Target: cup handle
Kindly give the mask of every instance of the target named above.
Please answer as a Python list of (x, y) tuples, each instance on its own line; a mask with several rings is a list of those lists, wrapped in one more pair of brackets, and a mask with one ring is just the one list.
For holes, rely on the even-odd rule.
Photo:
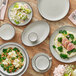
[(52, 60), (52, 57), (49, 57), (49, 61)]

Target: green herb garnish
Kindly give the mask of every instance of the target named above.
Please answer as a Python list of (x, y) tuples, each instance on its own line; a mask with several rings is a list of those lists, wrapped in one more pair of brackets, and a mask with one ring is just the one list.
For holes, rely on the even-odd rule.
[(71, 49), (73, 50), (66, 52), (69, 54), (74, 53), (72, 52), (76, 52), (76, 49)]
[(62, 37), (59, 37), (58, 40), (58, 42), (62, 42)]
[(63, 47), (61, 46), (57, 48), (59, 50), (57, 51), (63, 52)]
[(76, 39), (75, 41), (71, 41), (71, 44), (72, 42), (75, 46), (76, 44)]
[(67, 31), (65, 30), (60, 30), (59, 33), (66, 34), (67, 34)]
[(68, 58), (68, 55), (64, 54), (60, 54), (60, 57), (64, 59)]
[(54, 44), (53, 46), (54, 50), (56, 47)]

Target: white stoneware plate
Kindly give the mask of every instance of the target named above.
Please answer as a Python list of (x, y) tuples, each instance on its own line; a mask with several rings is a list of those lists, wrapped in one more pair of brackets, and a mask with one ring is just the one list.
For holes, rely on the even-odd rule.
[(52, 21), (56, 21), (61, 19), (65, 17), (67, 14), (69, 10), (69, 5), (70, 7), (69, 2), (69, 0), (38, 0), (38, 8), (41, 15), (46, 19)]
[[(8, 11), (8, 17), (10, 21), (14, 24), (18, 26), (23, 26), (28, 24), (31, 20), (33, 15), (33, 11), (32, 8), (29, 3), (22, 1), (17, 1), (11, 5)], [(19, 3), (27, 4), (29, 8), (30, 8), (32, 12), (28, 15), (29, 19), (27, 21), (26, 19), (24, 23), (16, 24), (12, 19), (11, 21), (10, 12), (11, 8), (13, 7), (16, 2), (21, 2)]]
[(13, 26), (9, 24), (5, 23), (7, 24), (3, 24), (0, 28), (0, 37), (4, 40), (11, 40), (15, 35), (15, 30)]
[(5, 72), (1, 66), (0, 67), (0, 73), (4, 76), (20, 76), (27, 70), (29, 63), (29, 57), (25, 49), (20, 45), (16, 43), (10, 42), (8, 43), (6, 43), (0, 46), (0, 55), (2, 53), (2, 49), (10, 47), (16, 47), (20, 50), (24, 57), (24, 66), (16, 72), (12, 73), (7, 73), (6, 70)]
[[(23, 44), (24, 44), (28, 46), (34, 46), (39, 44), (44, 41), (47, 37), (49, 33), (50, 29), (50, 28), (47, 22), (43, 21), (38, 21), (34, 22), (27, 26), (24, 30), (22, 34), (22, 40)], [(32, 43), (29, 39), (28, 37), (31, 32), (32, 34), (32, 32), (36, 33), (38, 35), (38, 39), (37, 42)]]
[(71, 32), (76, 33), (76, 27), (70, 26), (64, 26), (60, 28), (55, 31), (52, 35), (50, 39), (50, 50), (52, 54), (58, 61), (66, 63), (71, 63), (76, 61), (76, 56), (74, 56), (68, 59), (62, 59), (56, 51), (52, 46), (54, 45), (54, 40), (57, 35), (58, 34), (60, 30), (66, 30)]
[(35, 55), (32, 60), (32, 66), (35, 71), (42, 73), (46, 72), (51, 68), (52, 64), (52, 57), (51, 57), (44, 53), (39, 53)]

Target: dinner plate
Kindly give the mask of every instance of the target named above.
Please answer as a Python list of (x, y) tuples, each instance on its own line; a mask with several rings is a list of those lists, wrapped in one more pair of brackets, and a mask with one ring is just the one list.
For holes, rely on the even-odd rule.
[[(14, 24), (18, 26), (23, 26), (27, 24), (31, 21), (33, 15), (33, 11), (32, 8), (29, 3), (28, 3), (24, 1), (17, 1), (11, 5), (9, 8), (8, 13), (8, 17), (10, 21)], [(25, 4), (27, 4), (28, 8), (32, 9), (31, 10), (31, 13), (28, 15), (29, 19), (25, 20), (25, 22), (24, 23), (16, 24), (12, 19), (11, 21), (10, 12), (11, 8), (13, 7), (16, 2), (22, 3)]]
[(46, 19), (52, 21), (56, 21), (61, 19), (65, 17), (67, 14), (68, 13), (70, 4), (69, 5), (69, 0), (38, 0), (38, 9), (41, 15)]
[[(25, 28), (22, 34), (22, 40), (23, 44), (27, 45), (28, 46), (34, 46), (39, 44), (44, 41), (47, 37), (49, 33), (50, 29), (50, 28), (47, 22), (43, 21), (36, 21), (32, 23)], [(35, 42), (31, 42), (29, 39), (29, 34), (33, 33), (32, 32), (36, 33), (38, 38), (37, 37), (37, 41)]]
[(62, 59), (56, 51), (52, 46), (54, 45), (54, 40), (57, 35), (58, 34), (60, 30), (65, 30), (70, 31), (74, 33), (76, 33), (76, 27), (70, 26), (64, 26), (62, 27), (61, 27), (55, 31), (52, 35), (50, 39), (50, 50), (52, 54), (57, 60), (61, 62), (68, 63), (75, 62), (76, 60), (76, 56), (74, 56), (68, 59)]
[(16, 47), (20, 50), (21, 50), (22, 55), (23, 53), (24, 59), (24, 66), (16, 72), (14, 73), (10, 73), (10, 74), (3, 70), (3, 69), (0, 65), (0, 70), (1, 68), (0, 73), (4, 76), (20, 76), (27, 70), (29, 63), (29, 57), (26, 51), (22, 46), (17, 43), (9, 42), (10, 43), (6, 43), (0, 46), (0, 55), (2, 53), (2, 49), (10, 47)]

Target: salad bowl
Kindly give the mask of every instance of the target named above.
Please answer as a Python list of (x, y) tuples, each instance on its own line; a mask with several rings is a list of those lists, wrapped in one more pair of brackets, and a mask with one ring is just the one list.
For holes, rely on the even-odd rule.
[(23, 26), (27, 24), (31, 21), (33, 14), (32, 8), (29, 3), (21, 1), (20, 1), (13, 3), (9, 8), (8, 13), (8, 17), (10, 21), (14, 24), (18, 26)]
[(3, 71), (5, 70), (0, 66), (0, 70), (1, 68), (0, 72), (2, 75), (7, 76), (20, 76), (27, 70), (29, 62), (29, 57), (25, 49), (20, 45), (16, 43), (10, 42), (5, 44), (4, 44), (0, 46), (0, 51), (1, 49), (0, 54), (1, 54), (3, 49), (5, 49), (10, 47), (14, 48), (15, 47), (19, 49), (22, 54), (24, 58), (24, 63), (21, 69), (19, 69), (15, 72), (9, 73), (7, 71)]

